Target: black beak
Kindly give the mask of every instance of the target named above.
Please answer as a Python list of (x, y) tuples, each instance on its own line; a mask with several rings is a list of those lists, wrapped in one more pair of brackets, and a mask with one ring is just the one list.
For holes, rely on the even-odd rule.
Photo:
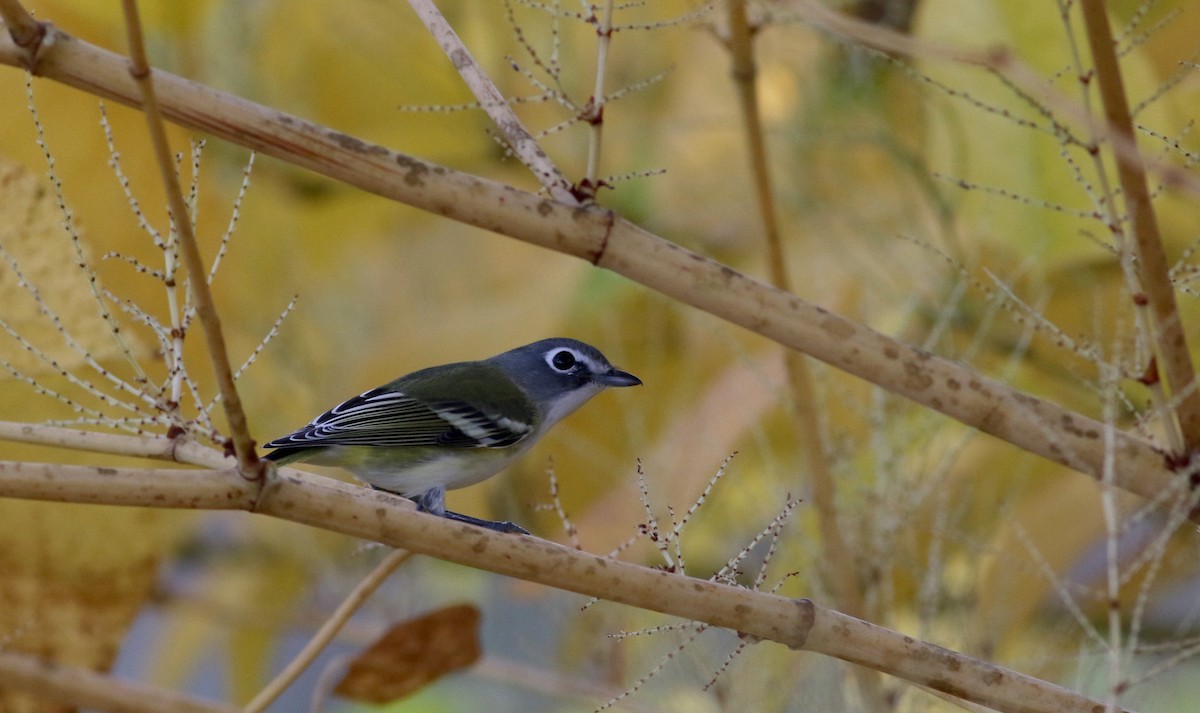
[(639, 378), (627, 372), (612, 367), (608, 372), (596, 375), (594, 381), (608, 387), (623, 387), (639, 385), (643, 383)]

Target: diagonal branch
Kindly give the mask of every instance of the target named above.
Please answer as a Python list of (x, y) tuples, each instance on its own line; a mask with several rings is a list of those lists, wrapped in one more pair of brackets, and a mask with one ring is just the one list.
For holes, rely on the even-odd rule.
[(417, 512), (412, 502), (390, 494), (299, 471), (269, 468), (265, 486), (259, 490), (233, 470), (175, 470), (165, 477), (162, 470), (0, 462), (0, 497), (172, 508), (245, 510), (357, 537), (503, 575), (726, 628), (753, 639), (765, 639), (859, 664), (999, 710), (1027, 712), (1091, 712), (1104, 706), (1093, 699), (1024, 674), (921, 641), (819, 605), (807, 599), (792, 599), (598, 556), (533, 537), (508, 535)]
[(262, 713), (294, 682), (332, 641), (350, 619), (373, 593), (385, 582), (387, 578), (412, 557), (412, 553), (398, 548), (381, 562), (363, 579), (326, 620), (301, 650), (269, 684), (265, 687), (243, 708), (242, 713)]
[(189, 285), (205, 335), (211, 361), (229, 426), (232, 443), (241, 471), (249, 480), (261, 479), (263, 467), (256, 456), (247, 421), (236, 387), (218, 314), (208, 285), (206, 269), (200, 254), (179, 183), (168, 142), (151, 71), (146, 57), (136, 0), (124, 0), (124, 6), (130, 50), (129, 73), (137, 87), (173, 220), (189, 275)]
[[(1097, 478), (1102, 473), (1106, 454), (1102, 423), (989, 378), (968, 367), (896, 340), (672, 243), (602, 209), (569, 205), (399, 153), (163, 72), (156, 72), (156, 86), (165, 117), (186, 127), (204, 131), (374, 193), (463, 222), (582, 259), (811, 356), (1041, 456)], [(137, 108), (141, 104), (122, 57), (50, 28), (56, 40), (35, 68), (36, 73)], [(1113, 453), (1117, 486), (1151, 500), (1179, 482), (1162, 451), (1138, 437), (1122, 432), (1115, 435)], [(0, 33), (0, 62), (22, 67), (25, 56), (6, 33)]]
[[(1176, 414), (1184, 441), (1184, 458), (1200, 449), (1200, 391), (1195, 388), (1195, 372), (1169, 274), (1169, 267), (1150, 193), (1144, 164), (1138, 151), (1118, 151), (1116, 157), (1118, 174), (1134, 239), (1141, 285), (1145, 295), (1135, 295), (1135, 304), (1144, 299), (1152, 314), (1157, 355), (1176, 403)], [(1110, 131), (1130, 145), (1136, 146), (1134, 130), (1106, 10), (1102, 0), (1084, 0), (1080, 4), (1093, 57), (1096, 78)]]
[(571, 191), (571, 183), (565, 178), (529, 132), (524, 127), (502, 94), (479, 65), (432, 0), (409, 0), (410, 5), (450, 60), (462, 78), (521, 162), (525, 164), (554, 199), (569, 204), (578, 203)]
[(30, 15), (18, 0), (0, 0), (0, 15), (15, 44), (28, 52), (31, 57), (36, 57), (38, 48), (45, 36), (45, 27)]

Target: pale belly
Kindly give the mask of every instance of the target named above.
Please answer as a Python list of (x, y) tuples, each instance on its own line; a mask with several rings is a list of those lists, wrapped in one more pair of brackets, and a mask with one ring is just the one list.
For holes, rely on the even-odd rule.
[(452, 490), (473, 485), (501, 472), (524, 452), (526, 448), (439, 450), (416, 448), (347, 447), (330, 446), (320, 454), (306, 459), (310, 463), (340, 467), (351, 472), (360, 479), (385, 490), (409, 497), (416, 497), (439, 485)]

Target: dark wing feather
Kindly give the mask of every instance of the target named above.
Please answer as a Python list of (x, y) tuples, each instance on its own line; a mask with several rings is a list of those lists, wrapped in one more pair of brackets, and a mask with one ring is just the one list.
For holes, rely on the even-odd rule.
[(486, 409), (464, 401), (446, 401), (427, 403), (394, 388), (382, 387), (364, 393), (348, 400), (319, 416), (306, 426), (289, 435), (269, 442), (264, 447), (289, 449), (292, 453), (297, 448), (315, 448), (336, 445), (386, 447), (420, 446), (471, 447), (500, 447), (512, 445), (526, 437), (532, 430), (530, 419), (510, 416), (495, 409)]

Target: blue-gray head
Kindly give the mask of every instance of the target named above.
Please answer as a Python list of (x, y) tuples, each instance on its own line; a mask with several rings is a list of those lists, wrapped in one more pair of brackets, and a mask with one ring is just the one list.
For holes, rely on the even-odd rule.
[(643, 383), (638, 377), (614, 367), (598, 349), (580, 341), (566, 338), (550, 338), (517, 348), (485, 360), (498, 367), (513, 380), (526, 395), (542, 408), (543, 430), (568, 415), (605, 388), (633, 386)]

